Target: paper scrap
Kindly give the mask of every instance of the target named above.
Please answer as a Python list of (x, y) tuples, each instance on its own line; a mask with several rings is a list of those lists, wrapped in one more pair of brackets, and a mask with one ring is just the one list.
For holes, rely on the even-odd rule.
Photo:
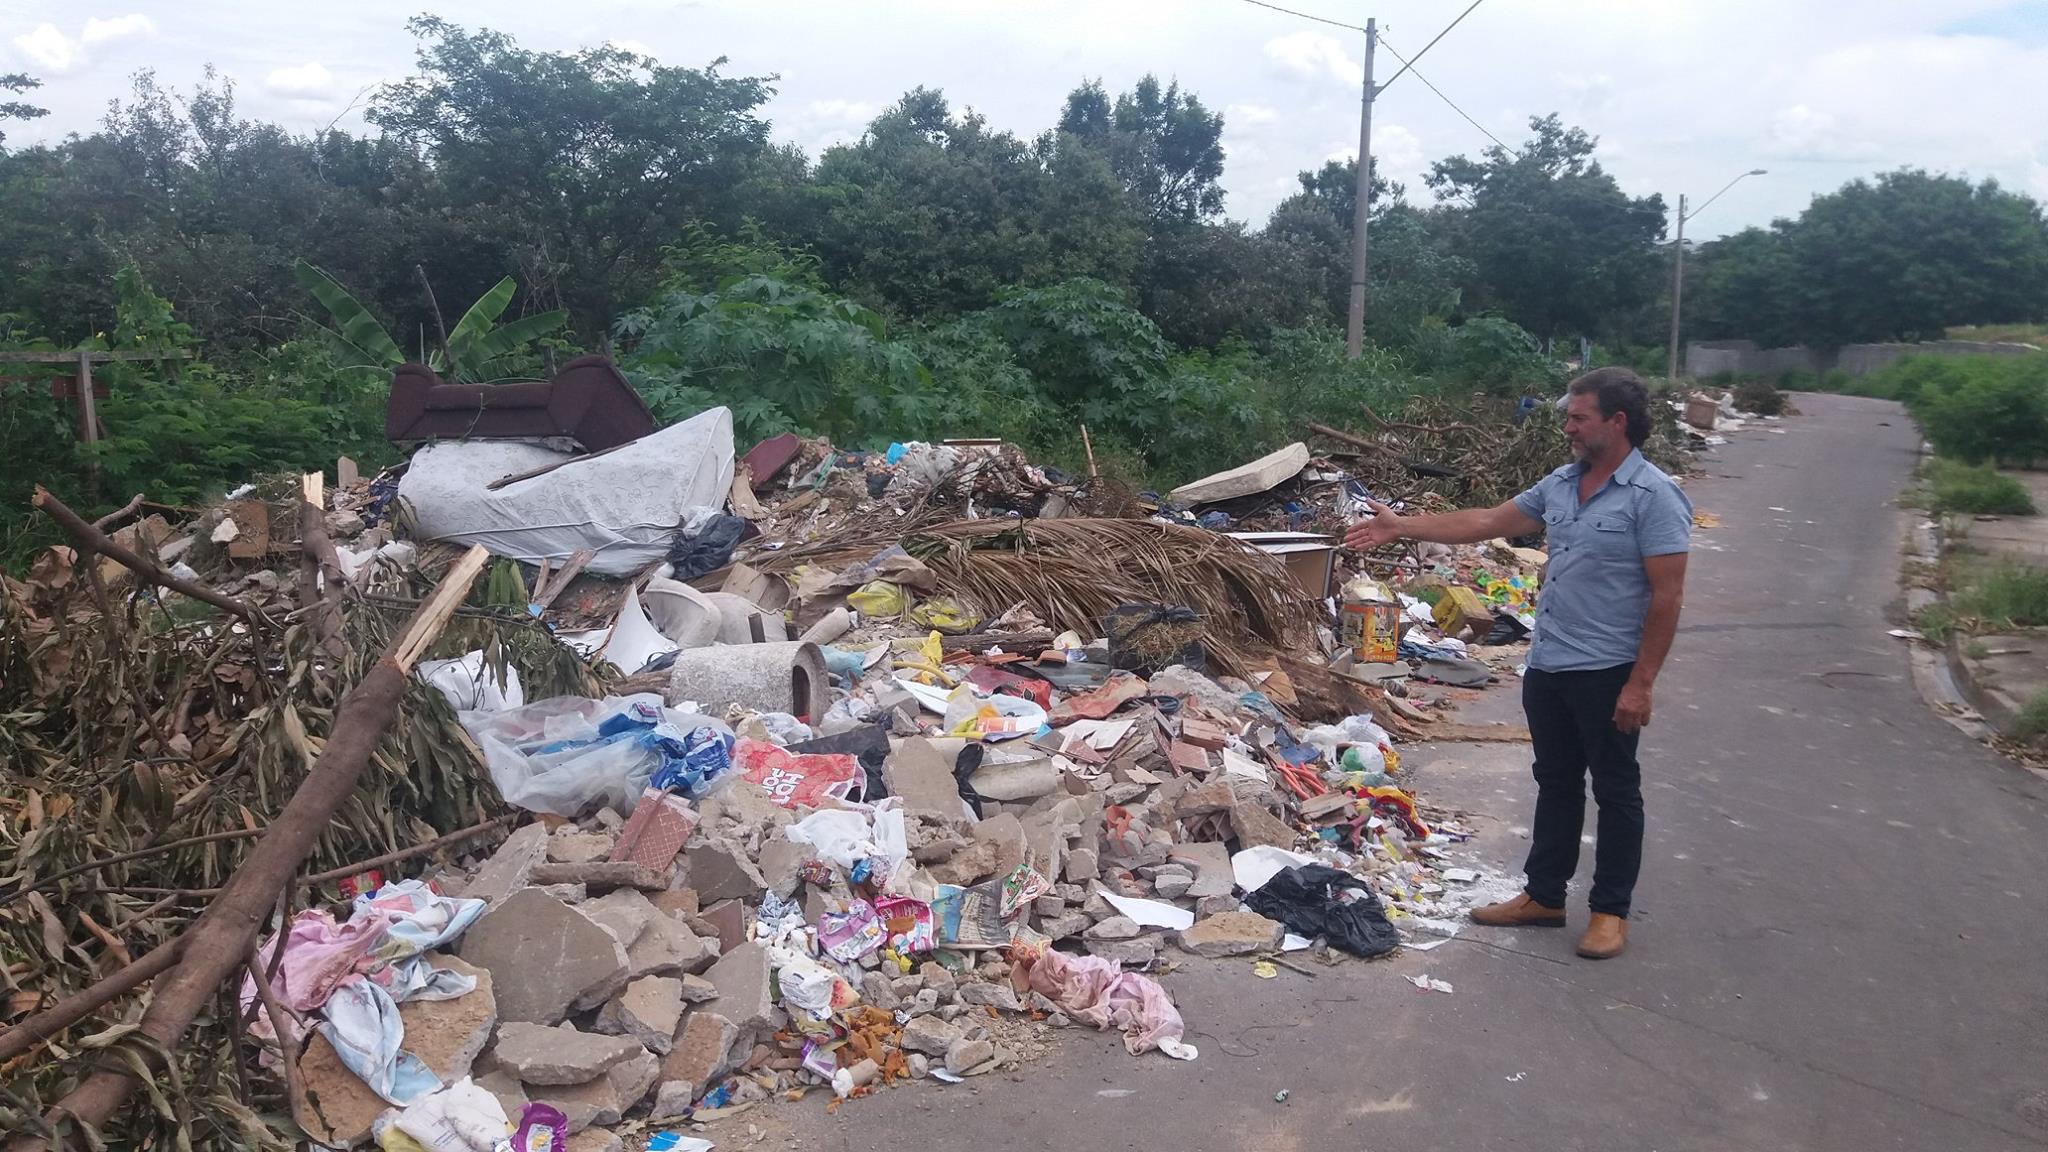
[(1424, 974), (1403, 977), (1420, 990), (1426, 992), (1439, 992), (1447, 994), (1453, 993), (1453, 986), (1448, 982), (1430, 977)]
[(1442, 870), (1441, 875), (1444, 880), (1456, 883), (1475, 883), (1479, 878), (1479, 874), (1476, 870), (1465, 868), (1450, 868)]
[(1293, 933), (1286, 933), (1283, 938), (1282, 947), (1282, 952), (1288, 952), (1304, 950), (1312, 946), (1312, 940)]
[(1119, 896), (1098, 887), (1098, 892), (1123, 915), (1143, 926), (1183, 930), (1192, 926), (1195, 921), (1194, 912), (1162, 901)]
[(1237, 885), (1248, 893), (1257, 890), (1280, 872), (1292, 867), (1313, 863), (1313, 858), (1269, 845), (1260, 845), (1242, 850), (1231, 857), (1233, 877)]
[(1228, 748), (1222, 750), (1223, 766), (1226, 773), (1254, 780), (1263, 783), (1270, 783), (1270, 775), (1264, 766)]

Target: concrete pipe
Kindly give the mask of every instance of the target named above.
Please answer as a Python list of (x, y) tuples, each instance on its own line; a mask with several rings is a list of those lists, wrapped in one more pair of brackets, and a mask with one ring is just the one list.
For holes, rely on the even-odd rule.
[(788, 712), (813, 725), (822, 719), (829, 705), (829, 681), (822, 650), (815, 644), (800, 641), (742, 645), (721, 645), (678, 651), (665, 697), (671, 706), (690, 700), (706, 715), (721, 716), (733, 705), (760, 712)]

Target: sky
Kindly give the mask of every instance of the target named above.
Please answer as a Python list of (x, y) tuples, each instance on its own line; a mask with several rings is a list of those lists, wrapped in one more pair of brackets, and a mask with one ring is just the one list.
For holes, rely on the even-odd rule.
[[(727, 74), (774, 75), (775, 98), (762, 110), (777, 136), (810, 152), (858, 138), (868, 120), (914, 86), (936, 87), (999, 127), (1030, 137), (1054, 122), (1068, 90), (1090, 78), (1121, 92), (1148, 72), (1179, 82), (1224, 116), (1226, 215), (1259, 225), (1304, 169), (1356, 155), (1364, 34), (1233, 0), (839, 0), (492, 0), (363, 0), (305, 9), (243, 0), (0, 0), (0, 73), (24, 71), (45, 81), (31, 97), (52, 115), (7, 129), (10, 146), (90, 131), (136, 70), (153, 67), (162, 83), (188, 90), (209, 64), (235, 81), (241, 112), (310, 133), (332, 124), (360, 131), (368, 91), (411, 70), (414, 43), (403, 22), (420, 11), (509, 33), (529, 48), (567, 51), (608, 41), (672, 64), (702, 66), (724, 56)], [(1695, 208), (1739, 173), (1762, 167), (1686, 225), (1689, 238), (1704, 239), (1793, 214), (1850, 179), (1908, 165), (1984, 179), (2048, 199), (2048, 0), (1486, 0), (1375, 103), (1374, 149), (1384, 173), (1406, 184), (1411, 202), (1431, 200), (1421, 178), (1433, 160), (1524, 140), (1529, 117), (1554, 112), (1599, 138), (1598, 159), (1632, 195), (1690, 193)], [(1287, 7), (1353, 25), (1375, 16), (1392, 51), (1414, 54), (1466, 7), (1465, 0), (1277, 0)], [(1381, 80), (1400, 66), (1383, 50), (1375, 64)]]

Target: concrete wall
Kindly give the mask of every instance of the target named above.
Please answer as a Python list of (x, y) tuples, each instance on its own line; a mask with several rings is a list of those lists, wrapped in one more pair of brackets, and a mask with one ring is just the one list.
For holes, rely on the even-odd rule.
[(1687, 343), (1685, 359), (1686, 374), (1697, 379), (1725, 372), (1770, 378), (1795, 370), (1821, 374), (1836, 368), (1852, 376), (1864, 375), (1909, 354), (1953, 356), (2024, 355), (2042, 351), (2029, 344), (1964, 341), (1938, 341), (1913, 344), (1851, 344), (1838, 349), (1831, 364), (1823, 353), (1803, 346), (1762, 350), (1751, 341), (1696, 341)]

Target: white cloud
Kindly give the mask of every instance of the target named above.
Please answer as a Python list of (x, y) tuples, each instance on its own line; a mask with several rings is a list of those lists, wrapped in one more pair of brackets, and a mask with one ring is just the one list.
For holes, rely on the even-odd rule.
[(1275, 109), (1266, 105), (1249, 103), (1232, 103), (1225, 108), (1224, 117), (1227, 128), (1272, 123), (1279, 119), (1280, 113)]
[(265, 88), (279, 95), (298, 98), (319, 97), (329, 94), (333, 87), (334, 77), (329, 69), (316, 60), (302, 64), (278, 68), (269, 72), (265, 79)]
[(156, 32), (156, 24), (148, 15), (136, 13), (107, 19), (93, 17), (86, 21), (80, 39), (85, 44), (94, 44), (132, 37), (153, 37)]
[(1300, 77), (1312, 79), (1335, 79), (1354, 86), (1362, 84), (1364, 64), (1351, 56), (1340, 41), (1329, 35), (1312, 31), (1300, 31), (1269, 40), (1264, 46), (1265, 55), (1284, 71)]
[(1883, 151), (1872, 141), (1855, 139), (1841, 128), (1834, 114), (1802, 103), (1780, 109), (1773, 118), (1770, 133), (1770, 154), (1784, 159), (1838, 161), (1874, 160)]
[(30, 32), (12, 39), (13, 46), (32, 62), (48, 72), (63, 73), (83, 59), (80, 46), (51, 23), (45, 22)]
[(1596, 72), (1588, 74), (1576, 75), (1561, 74), (1555, 77), (1557, 83), (1562, 90), (1571, 95), (1575, 106), (1582, 112), (1600, 112), (1609, 108), (1613, 103), (1615, 92), (1614, 78), (1604, 73)]
[(870, 102), (840, 99), (812, 100), (807, 107), (809, 117), (821, 123), (858, 123), (864, 125), (879, 113), (880, 107)]
[(656, 57), (657, 53), (649, 46), (643, 42), (635, 39), (620, 39), (614, 38), (607, 41), (610, 47), (639, 56), (648, 57)]

